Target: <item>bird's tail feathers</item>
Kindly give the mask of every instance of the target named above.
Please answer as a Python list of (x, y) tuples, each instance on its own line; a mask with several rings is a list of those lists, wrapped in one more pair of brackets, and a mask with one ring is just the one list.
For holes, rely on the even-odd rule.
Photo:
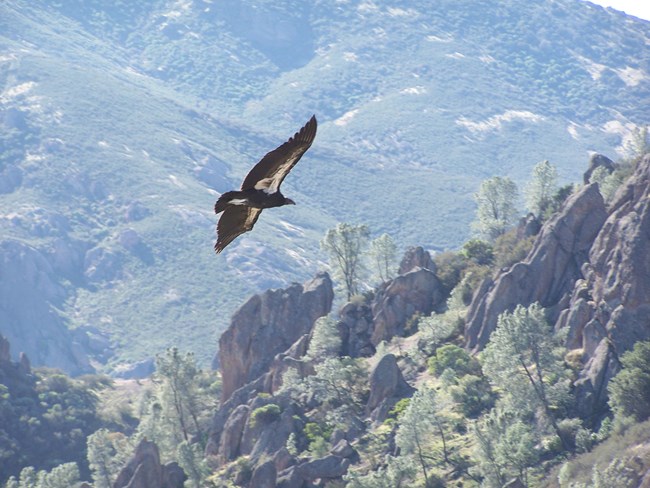
[(220, 196), (215, 204), (215, 205), (214, 209), (216, 214), (218, 214), (226, 209), (227, 206), (229, 202), (233, 197), (232, 192), (225, 192)]

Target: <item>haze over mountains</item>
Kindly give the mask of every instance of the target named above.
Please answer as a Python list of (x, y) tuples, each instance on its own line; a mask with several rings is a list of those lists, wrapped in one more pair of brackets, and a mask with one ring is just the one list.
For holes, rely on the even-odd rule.
[[(73, 372), (144, 359), (172, 344), (193, 351), (207, 363), (233, 310), (252, 292), (306, 278), (325, 265), (317, 243), (327, 229), (339, 221), (368, 224), (375, 235), (388, 231), (400, 246), (421, 245), (433, 250), (454, 248), (469, 237), (473, 210), (472, 194), (484, 178), (506, 174), (523, 186), (534, 164), (546, 158), (559, 168), (563, 182), (579, 181), (591, 150), (615, 158), (633, 126), (647, 123), (650, 94), (650, 24), (576, 0), (440, 1), (283, 1), (25, 1), (9, 0), (0, 4), (0, 213), (2, 270), (0, 276), (0, 331), (9, 338), (14, 352), (25, 351), (34, 363), (61, 367)], [(218, 193), (238, 186), (249, 167), (299, 128), (315, 112), (320, 130), (313, 147), (284, 183), (283, 191), (299, 205), (265, 212), (253, 232), (233, 243), (222, 257), (213, 256), (214, 222), (212, 207)]]

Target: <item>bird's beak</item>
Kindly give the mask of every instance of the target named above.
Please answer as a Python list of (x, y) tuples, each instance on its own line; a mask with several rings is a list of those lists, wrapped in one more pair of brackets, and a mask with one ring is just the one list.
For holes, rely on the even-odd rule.
[(285, 203), (288, 204), (295, 205), (296, 203), (291, 199), (287, 198)]

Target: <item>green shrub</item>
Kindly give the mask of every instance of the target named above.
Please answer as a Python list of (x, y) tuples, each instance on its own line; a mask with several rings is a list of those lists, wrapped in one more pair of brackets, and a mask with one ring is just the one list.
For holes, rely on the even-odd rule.
[(326, 424), (321, 424), (314, 422), (308, 422), (305, 426), (303, 430), (304, 435), (306, 436), (309, 442), (308, 451), (315, 457), (321, 457), (326, 454), (329, 449), (329, 439), (333, 431), (332, 427)]
[(535, 236), (531, 236), (527, 238), (523, 239), (518, 238), (516, 229), (512, 229), (497, 238), (494, 245), (494, 251), (495, 257), (494, 262), (495, 266), (499, 269), (511, 266), (516, 263), (525, 259), (531, 248), (535, 240)]
[(468, 374), (458, 379), (458, 383), (450, 388), (451, 397), (459, 406), (464, 416), (471, 418), (476, 418), (484, 411), (494, 407), (496, 396), (487, 380), (484, 376), (477, 376), (472, 374)]
[(492, 264), (494, 257), (493, 247), (489, 243), (479, 239), (471, 239), (463, 245), (462, 253), (466, 259), (474, 262), (479, 265), (488, 265)]
[(263, 406), (255, 409), (251, 414), (251, 425), (256, 426), (260, 422), (265, 424), (272, 422), (276, 420), (280, 417), (281, 411), (280, 407), (277, 404), (271, 403)]
[(616, 417), (631, 417), (637, 421), (641, 421), (650, 418), (650, 341), (646, 342), (637, 342), (632, 350), (622, 355), (621, 360), (623, 368), (609, 384), (608, 389), (610, 397), (609, 403)]
[(477, 360), (470, 356), (464, 349), (452, 344), (447, 344), (437, 349), (435, 355), (428, 359), (428, 363), (429, 371), (436, 376), (440, 376), (444, 370), (449, 369), (455, 372), (458, 377), (468, 374), (475, 374), (480, 370), (480, 366)]
[(398, 419), (408, 406), (410, 402), (411, 398), (402, 398), (395, 404), (388, 414), (388, 418)]
[(460, 253), (459, 253), (449, 251), (436, 254), (433, 259), (436, 265), (436, 274), (442, 284), (445, 294), (448, 295), (455, 286), (461, 281), (463, 272), (468, 264), (464, 256)]

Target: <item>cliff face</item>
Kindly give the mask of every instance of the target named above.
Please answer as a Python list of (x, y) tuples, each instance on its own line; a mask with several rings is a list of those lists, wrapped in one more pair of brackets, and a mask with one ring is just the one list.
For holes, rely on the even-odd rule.
[(589, 260), (583, 268), (584, 279), (576, 284), (570, 303), (556, 324), (557, 328), (568, 327), (572, 347), (582, 348), (586, 364), (577, 383), (580, 412), (585, 416), (597, 416), (606, 403), (606, 384), (620, 367), (618, 360), (621, 354), (631, 349), (636, 341), (650, 339), (650, 155), (646, 155), (624, 186), (619, 189), (611, 205), (608, 217), (594, 241), (589, 254)]
[(40, 251), (18, 240), (6, 240), (0, 243), (0, 331), (8, 338), (15, 350), (25, 352), (36, 367), (43, 365), (60, 368), (74, 375), (93, 372), (82, 346), (68, 329), (64, 320), (59, 311), (66, 297), (66, 292), (56, 278), (56, 269)]
[(496, 327), (498, 316), (505, 311), (511, 311), (519, 304), (528, 305), (537, 301), (544, 307), (564, 308), (576, 280), (582, 277), (581, 267), (587, 261), (589, 250), (607, 215), (605, 205), (596, 184), (587, 186), (568, 199), (562, 211), (543, 226), (532, 249), (526, 259), (501, 272), (493, 282), (484, 283), (474, 298), (468, 310), (465, 334), (467, 347), (475, 351), (482, 349), (487, 343), (491, 334)]
[(468, 312), (465, 334), (467, 346), (476, 352), (484, 347), (496, 325), (498, 314), (513, 309), (516, 304), (528, 305), (536, 301), (548, 308), (556, 329), (568, 328), (567, 348), (583, 350), (584, 367), (576, 384), (581, 415), (586, 418), (598, 416), (606, 408), (606, 384), (620, 368), (618, 357), (637, 341), (650, 339), (650, 155), (646, 155), (638, 164), (632, 176), (618, 191), (611, 204), (606, 208), (595, 184), (586, 186), (568, 200), (559, 214), (544, 225), (531, 251), (525, 260), (501, 272), (494, 281), (484, 285), (474, 298)]
[(223, 382), (222, 401), (228, 400), (234, 391), (267, 372), (275, 355), (285, 351), (303, 335), (309, 332), (316, 319), (329, 313), (333, 299), (333, 291), (331, 279), (324, 272), (303, 285), (295, 284), (285, 289), (269, 290), (262, 294), (253, 296), (234, 314), (230, 326), (222, 335), (219, 341), (219, 355)]

